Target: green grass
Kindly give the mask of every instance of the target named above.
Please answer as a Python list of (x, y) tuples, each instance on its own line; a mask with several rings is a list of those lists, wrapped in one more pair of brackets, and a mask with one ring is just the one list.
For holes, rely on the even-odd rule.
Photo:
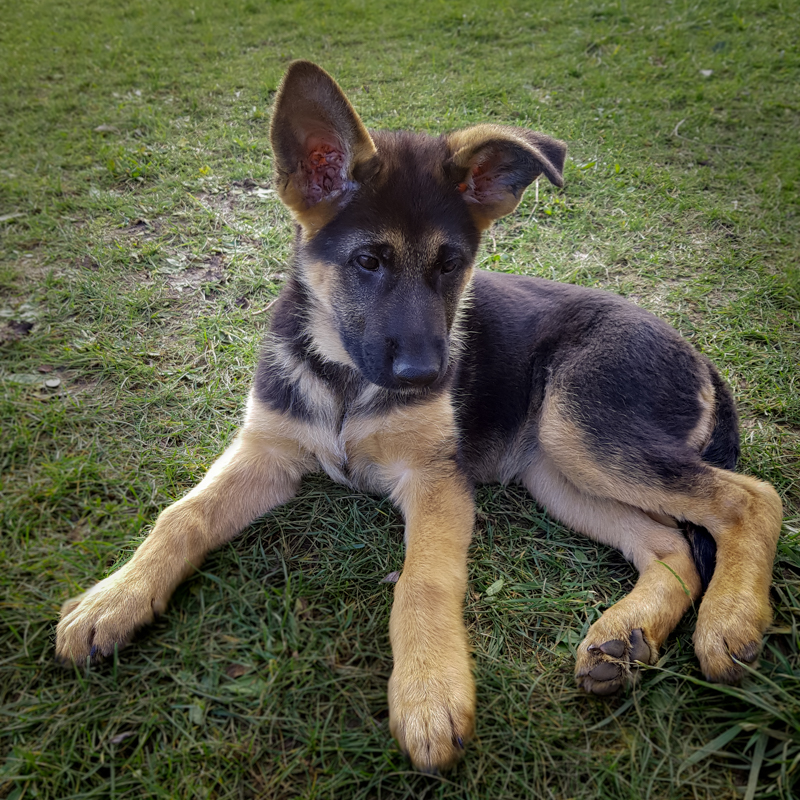
[[(13, 798), (616, 798), (793, 798), (800, 775), (800, 341), (800, 51), (800, 10), (789, 0), (529, 3), (212, 0), (114, 3), (32, 0), (6, 5), (0, 18), (0, 685), (0, 797)], [(479, 258), (484, 266), (609, 288), (667, 318), (718, 364), (734, 389), (743, 419), (743, 470), (775, 483), (785, 502), (786, 522), (774, 574), (775, 621), (759, 671), (734, 690), (703, 683), (691, 647), (691, 614), (669, 640), (661, 662), (622, 697), (602, 701), (578, 694), (571, 675), (575, 648), (591, 621), (631, 588), (635, 573), (617, 553), (573, 534), (543, 515), (519, 488), (481, 488), (466, 615), (476, 656), (479, 709), (477, 737), (459, 768), (439, 779), (414, 774), (388, 735), (385, 686), (391, 667), (387, 628), (392, 590), (381, 578), (402, 565), (402, 521), (388, 502), (355, 495), (318, 476), (306, 481), (297, 499), (215, 554), (177, 593), (168, 613), (113, 662), (88, 673), (63, 671), (53, 664), (53, 633), (60, 603), (105, 575), (137, 542), (162, 508), (195, 484), (236, 429), (272, 301), (285, 279), (292, 225), (270, 189), (269, 108), (286, 63), (297, 56), (318, 61), (338, 78), (369, 126), (437, 131), (488, 121), (531, 126), (570, 142), (565, 189), (529, 192), (517, 212), (494, 227)]]

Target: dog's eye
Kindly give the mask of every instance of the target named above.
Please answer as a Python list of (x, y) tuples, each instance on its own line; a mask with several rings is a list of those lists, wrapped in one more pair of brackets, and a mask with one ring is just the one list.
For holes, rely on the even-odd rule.
[(451, 273), (456, 270), (459, 266), (459, 261), (455, 259), (450, 259), (452, 260), (445, 261), (442, 266), (441, 269), (442, 274), (446, 274)]
[(361, 254), (356, 259), (356, 263), (362, 268), (369, 271), (377, 271), (380, 266), (380, 262), (376, 257), (366, 254)]

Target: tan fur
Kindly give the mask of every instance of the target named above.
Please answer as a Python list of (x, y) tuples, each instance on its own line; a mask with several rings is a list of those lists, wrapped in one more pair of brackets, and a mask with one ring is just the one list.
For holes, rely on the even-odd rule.
[(731, 660), (731, 654), (743, 661), (754, 661), (760, 647), (761, 638), (771, 619), (769, 594), (774, 556), (781, 527), (782, 507), (780, 499), (772, 486), (752, 478), (711, 466), (688, 492), (671, 491), (615, 466), (614, 452), (605, 453), (606, 463), (598, 464), (584, 443), (581, 431), (558, 411), (558, 401), (550, 398), (545, 402), (540, 431), (541, 443), (557, 469), (588, 495), (634, 505), (646, 511), (692, 522), (707, 529), (717, 543), (717, 562), (713, 577), (701, 604), (694, 640), (696, 652), (705, 676), (718, 682), (734, 682), (742, 677), (742, 669)]
[(336, 332), (335, 323), (331, 312), (319, 307), (311, 311), (309, 322), (309, 331), (313, 337), (313, 350), (324, 359), (355, 368), (354, 363), (342, 344), (341, 339)]
[(327, 313), (331, 313), (332, 307), (331, 289), (334, 284), (335, 275), (331, 265), (323, 262), (308, 260), (302, 266), (301, 275), (304, 283), (311, 291), (315, 304), (324, 309)]
[(378, 238), (392, 247), (397, 254), (401, 263), (414, 264), (426, 264), (433, 260), (440, 246), (446, 242), (447, 238), (445, 233), (432, 227), (426, 230), (424, 237), (410, 239), (403, 230), (386, 227), (381, 229), (377, 234)]
[(407, 556), (397, 588), (390, 626), (395, 665), (389, 692), (392, 731), (418, 766), (431, 769), (455, 762), (474, 728), (475, 691), (462, 608), (467, 576), (467, 555), (474, 519), (472, 494), (455, 468), (456, 429), (449, 397), (442, 396), (420, 408), (400, 408), (386, 416), (358, 417), (346, 421), (340, 433), (333, 425), (310, 426), (269, 410), (251, 396), (244, 425), (235, 441), (196, 488), (161, 514), (152, 532), (124, 567), (83, 595), (65, 604), (58, 628), (58, 656), (80, 662), (90, 656), (90, 646), (113, 647), (165, 610), (169, 597), (178, 584), (200, 565), (207, 552), (229, 540), (252, 520), (294, 495), (302, 474), (320, 467), (347, 482), (339, 467), (347, 461), (356, 480), (390, 493), (405, 514)]
[(700, 418), (694, 428), (687, 437), (687, 443), (698, 452), (702, 451), (711, 439), (715, 421), (716, 396), (713, 386), (709, 381), (703, 387), (698, 395), (698, 403), (701, 409)]
[(164, 610), (174, 589), (200, 565), (208, 552), (231, 539), (252, 520), (294, 496), (301, 477), (313, 464), (295, 442), (279, 434), (274, 426), (264, 427), (246, 423), (233, 443), (215, 463), (198, 486), (160, 515), (152, 531), (124, 566), (80, 596), (65, 602), (57, 631), (57, 657), (80, 663), (90, 656), (93, 647), (105, 652), (125, 643), (137, 629), (149, 623)]
[(400, 409), (382, 421), (386, 427), (366, 435), (354, 446), (351, 463), (358, 469), (372, 462), (406, 518), (406, 554), (403, 571), (395, 589), (395, 597), (390, 622), (390, 634), (395, 665), (389, 684), (390, 725), (392, 733), (417, 766), (427, 770), (449, 766), (460, 757), (464, 744), (473, 734), (475, 714), (475, 687), (463, 614), (463, 601), (467, 586), (467, 553), (474, 523), (473, 496), (455, 467), (455, 424), (449, 398), (442, 397), (420, 409)]
[(700, 596), (700, 580), (685, 538), (675, 527), (662, 525), (641, 509), (613, 499), (595, 496), (578, 487), (564, 476), (546, 453), (539, 453), (522, 481), (537, 501), (557, 519), (595, 540), (618, 549), (638, 568), (640, 577), (632, 592), (605, 612), (591, 627), (578, 651), (575, 670), (580, 683), (590, 690), (597, 691), (597, 685), (588, 674), (602, 661), (615, 661), (621, 668), (618, 678), (609, 683), (608, 691), (615, 690), (630, 677), (630, 660), (623, 657), (613, 658), (597, 650), (603, 643), (614, 640), (628, 643), (631, 630), (640, 629), (649, 648), (647, 663), (656, 663), (659, 648), (692, 602)]

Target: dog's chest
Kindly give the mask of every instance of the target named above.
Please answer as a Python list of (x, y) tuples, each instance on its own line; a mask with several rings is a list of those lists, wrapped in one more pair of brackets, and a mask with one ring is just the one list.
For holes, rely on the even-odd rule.
[(321, 425), (317, 424), (306, 428), (303, 445), (315, 458), (320, 469), (336, 482), (356, 488), (353, 483), (348, 462), (347, 445), (347, 440), (343, 433), (334, 426)]
[(372, 390), (368, 390), (354, 397), (336, 398), (316, 407), (309, 421), (299, 427), (298, 438), (302, 447), (314, 456), (320, 470), (325, 472), (334, 481), (360, 491), (381, 492), (386, 490), (373, 467), (372, 461), (365, 453), (363, 445), (366, 439), (380, 438), (382, 425), (373, 413), (369, 413), (371, 397), (366, 396)]

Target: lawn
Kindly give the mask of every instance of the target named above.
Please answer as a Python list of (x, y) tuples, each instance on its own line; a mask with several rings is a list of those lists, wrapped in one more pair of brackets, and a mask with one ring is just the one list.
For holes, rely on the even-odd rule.
[[(532, 2), (177, 0), (31, 0), (4, 4), (0, 26), (0, 798), (364, 798), (615, 798), (797, 798), (800, 781), (800, 141), (800, 7), (788, 0)], [(294, 57), (316, 60), (339, 80), (368, 126), (438, 132), (487, 121), (532, 127), (570, 143), (563, 191), (543, 184), (488, 233), (479, 265), (605, 288), (628, 297), (669, 321), (716, 362), (733, 389), (742, 415), (743, 471), (774, 483), (785, 503), (785, 523), (774, 570), (774, 618), (759, 669), (734, 688), (705, 684), (691, 649), (692, 611), (635, 688), (611, 700), (586, 697), (574, 687), (574, 651), (591, 622), (632, 587), (636, 574), (620, 555), (556, 524), (517, 487), (480, 488), (465, 615), (475, 653), (479, 709), (477, 735), (458, 768), (438, 778), (415, 773), (389, 736), (385, 686), (392, 666), (387, 630), (393, 585), (382, 580), (403, 565), (402, 520), (387, 500), (358, 496), (318, 475), (305, 482), (297, 499), (252, 526), (178, 590), (166, 614), (113, 661), (87, 671), (62, 669), (53, 662), (54, 629), (61, 603), (106, 575), (144, 536), (160, 510), (193, 486), (236, 431), (270, 311), (289, 269), (292, 224), (271, 186), (270, 106), (281, 75)]]

